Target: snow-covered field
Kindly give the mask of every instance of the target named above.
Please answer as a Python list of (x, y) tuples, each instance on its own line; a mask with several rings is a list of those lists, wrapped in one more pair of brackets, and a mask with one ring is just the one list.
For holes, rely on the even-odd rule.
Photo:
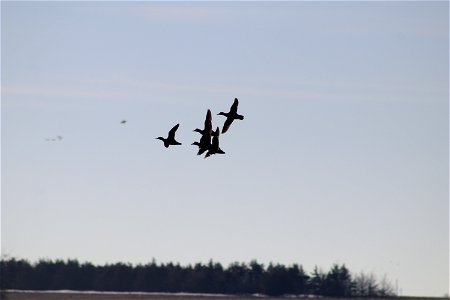
[[(259, 299), (266, 300), (291, 300), (296, 299), (313, 300), (317, 299), (324, 300), (345, 300), (347, 299), (319, 298), (307, 295), (301, 296), (289, 296), (273, 298), (262, 295), (235, 296), (220, 294), (203, 294), (181, 293), (158, 293), (136, 292), (109, 292), (87, 291), (72, 291), (68, 290), (48, 291), (34, 291), (12, 290), (7, 290), (0, 293), (0, 300), (208, 300), (210, 299), (223, 300), (227, 299), (232, 300), (255, 300)], [(449, 300), (449, 298), (408, 297), (399, 297), (395, 298), (377, 298), (376, 300), (390, 299), (401, 300)], [(365, 300), (374, 300), (369, 298), (361, 298)], [(357, 300), (357, 298), (353, 298), (350, 300)]]
[[(2, 294), (1, 300), (7, 299), (10, 300), (133, 300), (137, 299), (142, 300), (199, 300), (213, 299), (222, 300), (225, 298), (236, 300), (256, 299), (263, 298), (264, 300), (275, 299), (261, 295), (241, 296), (235, 296), (220, 294), (203, 294), (181, 293), (158, 293), (136, 292), (109, 292), (87, 291), (72, 291), (68, 290), (48, 291), (34, 291), (12, 290), (8, 290)], [(283, 297), (292, 300), (293, 297)], [(275, 298), (278, 299), (284, 299), (282, 298)]]

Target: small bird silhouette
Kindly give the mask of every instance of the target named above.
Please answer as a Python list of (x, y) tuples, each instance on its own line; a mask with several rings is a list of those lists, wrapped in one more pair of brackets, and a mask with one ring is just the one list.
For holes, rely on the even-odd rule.
[(175, 139), (175, 134), (179, 126), (179, 124), (177, 124), (169, 131), (167, 139), (166, 139), (162, 137), (157, 137), (156, 139), (162, 140), (164, 142), (164, 146), (168, 149), (169, 145), (181, 145), (181, 143), (177, 142)]
[(201, 155), (202, 154), (206, 151), (210, 149), (211, 145), (210, 141), (208, 141), (207, 137), (204, 135), (203, 135), (200, 140), (200, 142), (195, 142), (190, 145), (195, 145), (199, 147), (199, 151), (198, 151), (197, 155)]
[(123, 120), (122, 119), (121, 124), (125, 124), (127, 121), (128, 120)]
[(222, 115), (227, 117), (222, 129), (222, 133), (228, 132), (227, 131), (232, 123), (235, 119), (243, 120), (244, 118), (244, 116), (237, 114), (237, 111), (239, 102), (237, 98), (235, 98), (233, 103), (228, 113), (221, 112), (217, 115)]
[(217, 127), (215, 132), (214, 132), (211, 145), (207, 152), (205, 156), (205, 158), (209, 157), (210, 155), (217, 154), (225, 154), (225, 153), (219, 146), (219, 139), (220, 131), (219, 127)]
[(47, 138), (44, 140), (53, 142), (58, 141), (62, 141), (63, 137), (58, 135), (56, 138)]
[(204, 130), (196, 128), (193, 132), (198, 132), (202, 134), (202, 136), (200, 140), (200, 142), (195, 142), (191, 144), (199, 147), (199, 151), (198, 151), (197, 155), (201, 155), (202, 154), (210, 148), (211, 144), (212, 124), (212, 118), (211, 111), (208, 109), (205, 120), (204, 125)]
[(209, 133), (210, 136), (212, 132), (212, 115), (210, 109), (208, 109), (207, 112), (204, 124), (204, 129), (202, 130), (197, 128), (193, 131), (196, 132), (198, 132), (202, 134), (202, 135), (205, 133)]

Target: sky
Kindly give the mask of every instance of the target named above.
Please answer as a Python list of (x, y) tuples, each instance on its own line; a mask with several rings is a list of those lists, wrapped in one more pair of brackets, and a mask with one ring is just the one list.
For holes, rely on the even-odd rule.
[[(189, 263), (216, 261), (226, 265), (234, 261), (245, 262), (255, 259), (261, 263), (300, 264), (310, 273), (316, 265), (326, 271), (335, 263), (346, 265), (354, 273), (374, 273), (380, 280), (385, 274), (403, 295), (444, 296), (449, 290), (449, 2), (41, 2), (21, 2), (1, 1), (1, 254), (30, 260), (74, 258), (99, 264), (119, 262), (144, 263), (151, 261)], [(239, 99), (239, 111), (246, 119), (235, 121), (227, 132), (220, 136), (220, 147), (227, 153), (203, 159), (191, 143), (201, 138), (193, 129), (202, 127), (207, 109), (213, 112), (213, 127), (222, 126), (225, 118), (216, 114), (229, 109), (235, 97)], [(165, 135), (178, 122), (177, 140), (183, 145), (166, 148), (156, 137)]]

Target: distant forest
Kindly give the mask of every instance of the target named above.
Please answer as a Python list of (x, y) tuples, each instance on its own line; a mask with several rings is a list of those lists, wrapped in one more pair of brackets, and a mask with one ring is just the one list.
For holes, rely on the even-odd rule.
[(179, 292), (194, 293), (233, 294), (263, 294), (273, 296), (292, 294), (298, 295), (303, 294), (336, 297), (350, 297), (354, 296), (363, 297), (394, 296), (395, 292), (393, 286), (385, 277), (380, 280), (376, 279), (374, 275), (361, 273), (352, 275), (345, 265), (334, 264), (327, 273), (316, 267), (311, 273), (306, 272), (301, 265), (294, 264), (287, 266), (272, 263), (265, 266), (255, 261), (248, 263), (233, 263), (224, 268), (220, 263), (210, 261), (206, 264), (198, 263), (194, 265), (182, 266), (178, 264), (153, 262), (143, 265), (136, 265), (119, 263), (97, 266), (90, 263), (80, 263), (76, 260), (40, 260), (34, 264), (22, 259), (9, 258), (0, 260), (0, 287), (3, 291), (7, 289), (28, 290), (66, 290), (166, 292), (173, 293)]

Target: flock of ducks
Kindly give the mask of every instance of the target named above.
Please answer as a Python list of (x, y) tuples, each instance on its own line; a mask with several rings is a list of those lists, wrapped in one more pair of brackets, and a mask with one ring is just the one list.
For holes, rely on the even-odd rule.
[(63, 140), (63, 137), (58, 135), (56, 138), (46, 138), (45, 140), (48, 142), (53, 142), (57, 141), (59, 142)]
[[(201, 135), (200, 141), (191, 144), (198, 146), (199, 150), (197, 154), (198, 156), (206, 152), (205, 158), (215, 154), (225, 154), (225, 152), (220, 148), (219, 143), (219, 139), (220, 131), (218, 126), (214, 132), (212, 129), (212, 115), (210, 110), (208, 108), (205, 121), (203, 129), (196, 128), (194, 131), (200, 133)], [(217, 115), (222, 115), (226, 117), (226, 119), (222, 129), (222, 134), (228, 131), (229, 128), (235, 119), (241, 120), (245, 117), (237, 113), (238, 106), (239, 102), (236, 97), (228, 113), (221, 112)], [(159, 137), (155, 138), (163, 141), (164, 147), (168, 148), (171, 145), (182, 145), (175, 138), (175, 134), (178, 128), (179, 128), (179, 124), (176, 124), (169, 132), (167, 138)]]
[[(204, 128), (202, 129), (197, 128), (193, 131), (201, 134), (200, 140), (191, 144), (199, 147), (197, 155), (201, 155), (206, 152), (205, 158), (215, 154), (226, 154), (219, 146), (219, 141), (220, 131), (218, 126), (214, 132), (212, 126), (212, 115), (210, 109), (208, 109), (204, 123)], [(221, 133), (223, 134), (227, 132), (234, 120), (243, 120), (245, 117), (237, 113), (239, 101), (236, 97), (228, 113), (222, 112), (218, 113), (218, 114), (226, 117)], [(181, 124), (176, 124), (169, 132), (167, 138), (161, 137), (155, 138), (163, 141), (164, 146), (167, 148), (171, 145), (181, 145), (181, 142), (176, 141), (175, 136), (176, 132), (180, 125)], [(60, 142), (64, 139), (60, 135), (50, 138), (46, 138), (45, 141), (50, 142)], [(124, 125), (128, 122), (124, 118), (120, 123)]]

